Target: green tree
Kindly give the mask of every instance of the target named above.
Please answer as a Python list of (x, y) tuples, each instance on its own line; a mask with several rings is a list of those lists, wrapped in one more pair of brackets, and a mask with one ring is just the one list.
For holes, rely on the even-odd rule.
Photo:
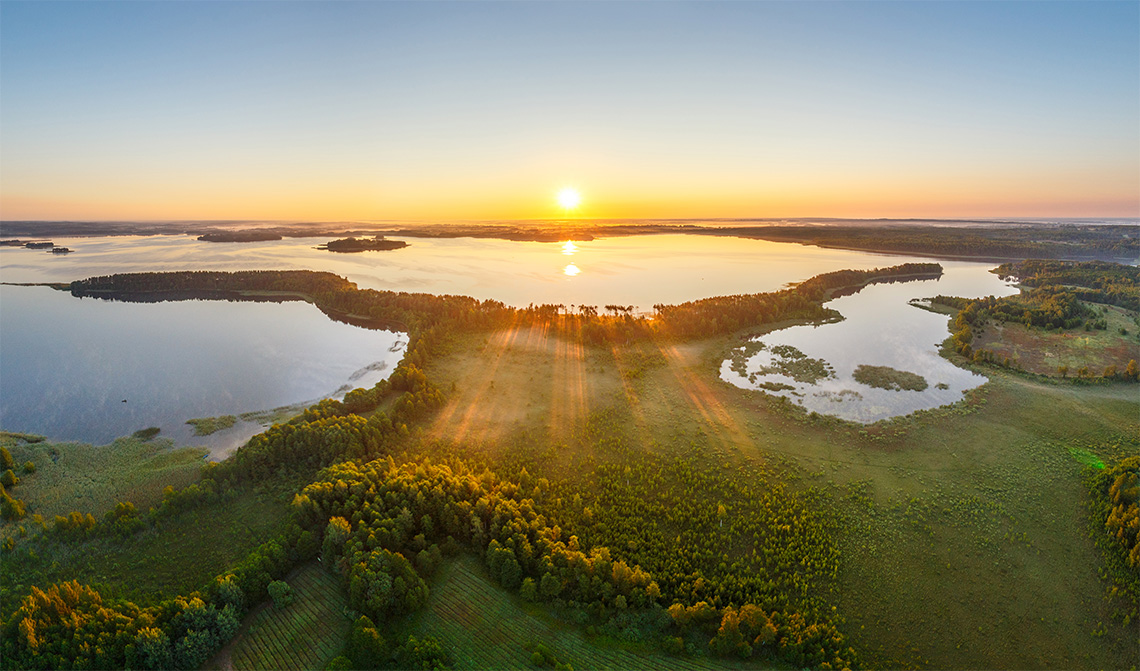
[(326, 527), (322, 550), (321, 560), (327, 570), (333, 571), (337, 562), (343, 553), (345, 543), (351, 534), (351, 527), (348, 521), (342, 517), (332, 517)]
[(538, 597), (536, 585), (534, 579), (527, 576), (523, 581), (519, 591), (521, 597), (528, 602), (532, 602), (536, 601)]
[(430, 637), (418, 639), (410, 635), (408, 639), (397, 651), (397, 664), (400, 669), (447, 669), (448, 657), (441, 644), (435, 639)]
[(218, 603), (224, 607), (228, 606), (232, 606), (235, 611), (240, 611), (244, 604), (244, 594), (234, 575), (228, 575), (218, 581), (216, 589), (216, 599)]
[(293, 602), (294, 598), (293, 590), (289, 584), (283, 581), (277, 580), (269, 583), (267, 587), (268, 592), (274, 603), (275, 608), (283, 608), (288, 606)]
[(542, 577), (540, 581), (540, 590), (543, 596), (550, 598), (556, 597), (562, 591), (562, 584), (560, 580), (547, 571)]
[(165, 632), (160, 629), (152, 627), (148, 627), (140, 630), (135, 638), (135, 655), (138, 668), (155, 670), (173, 668), (173, 653), (169, 638)]
[(353, 665), (348, 668), (363, 669), (372, 669), (380, 667), (385, 660), (387, 654), (385, 641), (376, 628), (372, 620), (366, 616), (361, 616), (356, 621), (350, 634), (346, 652)]

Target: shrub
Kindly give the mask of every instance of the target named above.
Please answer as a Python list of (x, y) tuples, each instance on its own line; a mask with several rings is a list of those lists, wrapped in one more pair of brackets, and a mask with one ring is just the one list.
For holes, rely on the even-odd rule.
[(10, 469), (5, 470), (2, 476), (0, 476), (0, 482), (6, 487), (11, 487), (16, 485), (19, 483), (19, 479), (15, 474), (13, 470), (9, 468)]

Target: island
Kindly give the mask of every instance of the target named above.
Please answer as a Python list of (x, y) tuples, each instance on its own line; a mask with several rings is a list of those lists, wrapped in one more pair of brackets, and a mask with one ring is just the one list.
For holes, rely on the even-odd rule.
[(255, 230), (248, 230), (220, 231), (206, 233), (197, 237), (197, 240), (209, 242), (253, 242), (281, 240), (282, 236), (276, 232), (264, 230)]
[(367, 251), (383, 251), (403, 248), (409, 246), (405, 241), (389, 240), (379, 235), (370, 239), (350, 237), (331, 241), (317, 248), (318, 249), (336, 252), (349, 253)]

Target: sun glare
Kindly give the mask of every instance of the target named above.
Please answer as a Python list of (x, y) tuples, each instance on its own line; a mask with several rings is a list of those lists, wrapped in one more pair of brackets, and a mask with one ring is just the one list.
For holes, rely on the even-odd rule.
[(566, 210), (573, 210), (581, 203), (581, 197), (579, 193), (576, 189), (567, 187), (561, 190), (558, 194), (557, 199), (562, 208)]

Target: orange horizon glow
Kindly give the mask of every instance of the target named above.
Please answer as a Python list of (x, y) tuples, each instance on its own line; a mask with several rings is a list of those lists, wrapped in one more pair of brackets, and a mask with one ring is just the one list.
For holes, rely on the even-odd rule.
[[(1085, 188), (1081, 196), (1047, 182), (1045, 189), (1033, 184), (943, 184), (937, 189), (909, 182), (896, 185), (834, 184), (827, 188), (785, 184), (780, 187), (750, 191), (724, 188), (709, 192), (673, 190), (663, 193), (643, 188), (613, 186), (593, 191), (587, 208), (580, 199), (575, 207), (565, 207), (562, 193), (555, 200), (541, 195), (544, 190), (520, 186), (519, 191), (533, 196), (445, 189), (406, 190), (400, 193), (352, 184), (279, 187), (263, 184), (240, 190), (226, 186), (191, 188), (184, 184), (125, 190), (94, 185), (69, 189), (67, 198), (42, 194), (6, 194), (0, 198), (0, 220), (116, 220), (141, 221), (229, 220), (298, 221), (399, 220), (432, 221), (559, 219), (572, 216), (575, 220), (664, 218), (671, 219), (768, 218), (933, 218), (938, 219), (1006, 217), (1140, 217), (1140, 196), (1107, 180)], [(450, 197), (432, 197), (428, 192), (451, 191)]]

